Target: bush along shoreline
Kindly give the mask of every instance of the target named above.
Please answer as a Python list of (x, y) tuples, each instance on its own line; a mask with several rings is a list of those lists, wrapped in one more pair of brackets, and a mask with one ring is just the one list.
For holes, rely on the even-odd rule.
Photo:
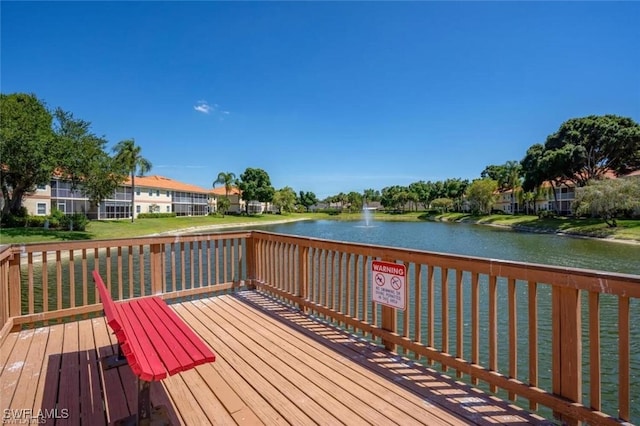
[(613, 241), (640, 244), (640, 219), (619, 219), (617, 227), (610, 227), (602, 219), (591, 218), (548, 217), (501, 215), (475, 216), (470, 214), (456, 213), (442, 213), (444, 214), (423, 215), (421, 219), (433, 221), (467, 223), (508, 228), (522, 232), (558, 234), (576, 237), (603, 239)]

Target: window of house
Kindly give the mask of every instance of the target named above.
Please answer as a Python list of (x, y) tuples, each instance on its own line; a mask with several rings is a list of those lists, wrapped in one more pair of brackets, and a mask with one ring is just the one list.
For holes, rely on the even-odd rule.
[(46, 189), (46, 185), (37, 185), (37, 189), (40, 190), (44, 190)]
[(153, 196), (153, 190), (151, 189), (149, 189), (149, 196)]
[(136, 187), (136, 195), (140, 195), (141, 194), (141, 190), (140, 187)]
[(140, 213), (141, 211), (141, 207), (142, 206), (138, 205), (136, 207), (136, 213)]
[(159, 198), (160, 194), (160, 190), (156, 190), (156, 196), (158, 196)]
[(37, 203), (37, 215), (46, 215), (46, 203)]
[(169, 197), (170, 197), (170, 191), (167, 190), (166, 192), (166, 196)]
[(170, 213), (170, 206), (166, 206), (166, 212), (169, 213)]

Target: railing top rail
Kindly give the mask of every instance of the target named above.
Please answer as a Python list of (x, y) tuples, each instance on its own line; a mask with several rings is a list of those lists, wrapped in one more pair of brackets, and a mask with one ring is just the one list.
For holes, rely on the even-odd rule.
[(198, 233), (190, 234), (177, 234), (113, 239), (60, 242), (33, 243), (15, 244), (9, 246), (13, 253), (33, 253), (38, 252), (77, 249), (90, 249), (123, 246), (134, 246), (150, 244), (163, 244), (185, 242), (191, 242), (226, 239), (233, 238), (248, 238), (252, 235), (250, 231), (228, 231), (226, 232)]
[(312, 248), (343, 251), (366, 256), (392, 258), (409, 262), (433, 264), (439, 267), (464, 270), (489, 275), (513, 278), (519, 280), (532, 281), (622, 296), (640, 298), (640, 275), (627, 274), (612, 272), (540, 264), (443, 253), (414, 249), (374, 245), (362, 243), (344, 242), (304, 236), (296, 236), (259, 231), (252, 231), (253, 236), (263, 240), (292, 243)]

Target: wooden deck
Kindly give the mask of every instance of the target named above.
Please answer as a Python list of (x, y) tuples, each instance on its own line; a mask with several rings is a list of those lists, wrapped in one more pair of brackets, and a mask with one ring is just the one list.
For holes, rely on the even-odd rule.
[[(284, 424), (441, 425), (464, 424), (537, 424), (551, 423), (504, 402), (381, 349), (351, 335), (284, 306), (260, 293), (248, 291), (171, 305), (175, 310), (217, 353), (217, 361), (152, 384), (152, 400), (155, 405), (165, 405), (174, 424)], [(116, 340), (101, 317), (13, 333), (5, 340), (0, 353), (0, 406), (6, 423), (26, 415), (23, 410), (58, 410), (59, 418), (54, 424), (102, 425), (136, 412), (135, 378), (128, 366), (102, 371), (99, 359), (116, 351)]]

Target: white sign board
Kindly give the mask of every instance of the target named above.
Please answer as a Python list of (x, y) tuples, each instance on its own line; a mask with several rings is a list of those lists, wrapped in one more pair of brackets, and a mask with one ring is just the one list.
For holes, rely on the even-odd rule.
[(371, 270), (371, 287), (372, 301), (383, 305), (402, 310), (406, 309), (406, 298), (407, 293), (406, 282), (406, 267), (402, 264), (373, 260)]

